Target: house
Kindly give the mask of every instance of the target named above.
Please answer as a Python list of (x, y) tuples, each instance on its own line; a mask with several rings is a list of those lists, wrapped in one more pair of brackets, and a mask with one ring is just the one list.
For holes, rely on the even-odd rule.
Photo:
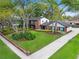
[(59, 32), (67, 32), (71, 31), (71, 26), (67, 23), (63, 21), (50, 21), (50, 22), (42, 24), (42, 29), (46, 29), (54, 31), (55, 30)]
[(29, 21), (29, 28), (36, 29), (41, 29), (41, 25), (44, 23), (49, 22), (49, 20), (47, 18), (43, 17), (39, 17), (35, 18), (30, 18)]
[(79, 27), (79, 16), (76, 16), (70, 19), (65, 21), (66, 22), (70, 24), (70, 25), (75, 27)]
[(57, 26), (56, 24), (57, 27), (56, 30), (58, 31), (67, 32), (71, 31), (71, 26), (67, 23), (63, 21), (55, 21), (52, 25), (52, 30), (55, 29), (55, 25), (57, 22)]

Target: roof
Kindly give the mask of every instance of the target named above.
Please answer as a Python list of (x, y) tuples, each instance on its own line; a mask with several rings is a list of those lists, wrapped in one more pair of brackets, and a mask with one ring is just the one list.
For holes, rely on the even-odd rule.
[(29, 20), (40, 20), (40, 17), (35, 17), (37, 18), (29, 18)]
[(55, 21), (58, 23), (64, 26), (69, 27), (70, 27), (70, 24), (67, 23), (63, 21)]
[(44, 19), (49, 20), (47, 18), (43, 17), (37, 17), (33, 18), (29, 18), (29, 20), (46, 20)]
[(67, 23), (63, 21), (50, 21), (48, 22), (41, 24), (45, 26), (49, 26), (49, 25), (57, 22), (58, 23), (64, 26), (69, 27), (70, 27), (70, 24)]

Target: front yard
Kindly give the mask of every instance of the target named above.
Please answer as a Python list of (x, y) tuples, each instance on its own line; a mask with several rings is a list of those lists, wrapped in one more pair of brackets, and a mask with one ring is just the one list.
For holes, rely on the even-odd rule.
[(48, 59), (77, 59), (77, 58), (79, 55), (79, 35), (78, 35), (71, 40), (62, 48), (56, 53)]
[(0, 39), (0, 59), (20, 59), (17, 55), (8, 48)]
[(11, 35), (6, 36), (18, 45), (27, 51), (27, 50), (31, 52), (32, 53), (42, 48), (47, 45), (61, 36), (61, 34), (55, 34), (57, 35), (53, 34), (49, 34), (45, 32), (32, 31), (30, 32), (36, 35), (36, 38), (33, 40), (23, 40), (25, 41), (13, 40), (11, 37)]

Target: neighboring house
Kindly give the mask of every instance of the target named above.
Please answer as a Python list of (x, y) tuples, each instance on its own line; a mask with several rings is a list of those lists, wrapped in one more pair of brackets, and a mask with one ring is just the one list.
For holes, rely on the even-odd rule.
[[(55, 30), (59, 32), (61, 31), (62, 32), (67, 32), (71, 31), (71, 27), (68, 23), (61, 21), (50, 21), (49, 23), (45, 23), (41, 26), (44, 28), (41, 29), (48, 29), (54, 31)], [(57, 23), (57, 25), (55, 27), (55, 23)], [(54, 28), (56, 27), (56, 29)]]
[(29, 21), (29, 27), (33, 29), (41, 29), (41, 25), (44, 23), (48, 22), (50, 21), (46, 18), (44, 17), (41, 17), (37, 18), (30, 18)]
[(79, 16), (75, 16), (77, 17), (74, 17), (70, 19), (65, 21), (66, 22), (73, 26), (75, 26), (79, 27)]

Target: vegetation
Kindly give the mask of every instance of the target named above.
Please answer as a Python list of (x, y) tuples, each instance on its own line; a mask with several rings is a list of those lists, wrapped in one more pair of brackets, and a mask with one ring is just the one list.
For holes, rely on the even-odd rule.
[[(39, 0), (41, 1), (37, 0), (36, 1), (28, 0), (29, 1), (21, 0), (9, 0), (3, 1), (5, 0), (0, 0), (0, 19), (1, 21), (6, 20), (6, 19), (10, 21), (10, 25), (12, 25), (12, 27), (14, 30), (15, 31), (17, 32), (18, 31), (17, 28), (15, 30), (14, 28), (13, 21), (12, 21), (15, 17), (14, 16), (20, 17), (23, 22), (22, 25), (23, 23), (22, 28), (23, 26), (23, 32), (26, 26), (28, 29), (28, 19), (32, 17), (38, 17), (43, 16), (49, 19), (54, 20), (61, 20), (65, 18), (61, 15), (65, 12), (68, 11), (72, 11), (73, 10), (78, 11), (79, 10), (79, 6), (77, 5), (79, 5), (78, 0), (72, 0), (74, 1), (68, 0), (69, 1), (65, 0), (61, 0), (61, 2), (59, 3), (55, 0)], [(58, 7), (60, 6), (63, 5), (63, 7), (61, 8)]]
[(43, 32), (33, 31), (30, 32), (36, 36), (37, 37), (33, 40), (23, 40), (21, 41), (19, 40), (20, 41), (14, 40), (11, 38), (11, 35), (6, 36), (18, 45), (25, 49), (27, 51), (28, 50), (32, 53), (42, 48), (47, 45), (61, 36), (60, 34), (56, 35), (51, 34), (53, 35)]
[(7, 35), (13, 33), (14, 31), (12, 28), (8, 27), (4, 28), (0, 31), (5, 35)]
[(77, 59), (77, 58), (79, 54), (79, 35), (78, 35), (71, 40), (63, 47), (56, 53), (48, 59)]
[(0, 40), (0, 59), (21, 59), (12, 51)]
[[(62, 17), (62, 14), (67, 11), (79, 11), (79, 0), (72, 0), (72, 1), (71, 0), (61, 0), (61, 2), (59, 3), (56, 0), (36, 0), (36, 1), (32, 1), (32, 0), (27, 0), (27, 1), (26, 0), (7, 0), (5, 1), (5, 0), (0, 0), (0, 24), (2, 24), (3, 27), (2, 28), (3, 30), (1, 30), (2, 33), (6, 35), (14, 32), (15, 30), (17, 34), (14, 34), (10, 38), (12, 39), (13, 38), (14, 40), (13, 41), (16, 42), (16, 44), (17, 44), (25, 49), (28, 49), (29, 51), (31, 51), (32, 54), (34, 52), (48, 44), (57, 38), (60, 37), (55, 35), (48, 35), (47, 33), (44, 33), (44, 32), (36, 32), (36, 31), (31, 31), (31, 33), (27, 33), (25, 32), (25, 28), (27, 28), (28, 29), (28, 19), (33, 17), (40, 17), (43, 16), (49, 19), (51, 19), (51, 20), (63, 20), (65, 17)], [(16, 21), (14, 22), (14, 20), (18, 20), (18, 18), (15, 17), (19, 17), (21, 21), (22, 20), (21, 24), (20, 25), (21, 25), (21, 28), (23, 27), (23, 31), (24, 33), (19, 33), (17, 28), (18, 26), (14, 26), (14, 24), (17, 24), (17, 22)], [(29, 39), (30, 41), (18, 41), (19, 39)], [(5, 25), (5, 23), (8, 23), (9, 24), (9, 26), (7, 24)], [(61, 8), (59, 6), (62, 6), (63, 5), (63, 7)], [(55, 24), (55, 29), (57, 24)], [(36, 38), (35, 38), (35, 35), (36, 35)], [(31, 33), (33, 33), (32, 35)], [(35, 34), (34, 36), (33, 34)], [(12, 58), (9, 58), (12, 59)], [(38, 1), (36, 2), (36, 1)], [(67, 8), (65, 9), (65, 8)], [(6, 28), (6, 27), (8, 27)], [(8, 22), (7, 21), (8, 21)], [(33, 39), (34, 39), (34, 40)], [(77, 43), (76, 43), (77, 44)], [(75, 46), (75, 45), (74, 45)], [(72, 51), (73, 52), (73, 51)], [(72, 54), (71, 54), (72, 55)], [(2, 58), (1, 58), (2, 59)], [(61, 59), (61, 58), (60, 59)]]
[(73, 1), (69, 0), (61, 0), (61, 5), (62, 3), (65, 7), (69, 7), (65, 10), (68, 11), (73, 11), (74, 12), (79, 11), (79, 0), (71, 0)]
[(34, 35), (30, 32), (23, 32), (25, 33), (21, 32), (19, 33), (12, 34), (12, 39), (17, 40), (23, 39), (28, 40), (26, 39), (31, 40), (35, 39), (35, 35)]

